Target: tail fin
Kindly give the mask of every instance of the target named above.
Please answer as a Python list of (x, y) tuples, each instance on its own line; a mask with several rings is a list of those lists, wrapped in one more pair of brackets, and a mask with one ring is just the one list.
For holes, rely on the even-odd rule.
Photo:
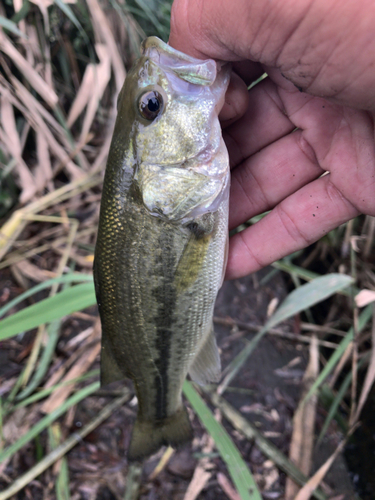
[(171, 416), (159, 421), (145, 421), (138, 418), (135, 423), (127, 456), (129, 461), (139, 461), (149, 456), (157, 451), (162, 445), (169, 445), (177, 447), (193, 439), (193, 433), (186, 408), (181, 406), (181, 409)]

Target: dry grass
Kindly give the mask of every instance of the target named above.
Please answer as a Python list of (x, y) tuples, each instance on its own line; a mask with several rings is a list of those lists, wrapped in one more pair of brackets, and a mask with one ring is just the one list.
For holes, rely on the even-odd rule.
[[(116, 113), (116, 98), (129, 67), (138, 54), (138, 47), (147, 30), (167, 39), (169, 2), (134, 0), (125, 4), (122, 0), (30, 1), (15, 0), (0, 4), (0, 191), (0, 281), (0, 308), (32, 285), (63, 276), (68, 272), (91, 273), (103, 173)], [(0, 367), (0, 431), (0, 481), (7, 489), (0, 496), (4, 500), (24, 487), (24, 498), (92, 499), (105, 497), (99, 493), (104, 486), (115, 499), (123, 497), (127, 467), (123, 457), (123, 443), (115, 440), (115, 430), (134, 415), (131, 402), (101, 430), (101, 446), (89, 441), (66, 461), (66, 453), (105, 420), (131, 395), (128, 389), (124, 395), (98, 392), (97, 374), (100, 331), (95, 308), (73, 313), (68, 320), (56, 319), (33, 332), (3, 341), (4, 350), (13, 354), (6, 365)], [(269, 333), (290, 342), (311, 343), (310, 330), (318, 337), (313, 344), (315, 358), (320, 348), (321, 371), (309, 381), (310, 393), (300, 403), (300, 408), (307, 408), (310, 395), (326, 395), (326, 417), (321, 438), (336, 417), (343, 438), (356, 427), (375, 378), (375, 333), (372, 307), (375, 297), (374, 218), (366, 217), (352, 222), (329, 235), (303, 257), (294, 256), (275, 263), (273, 273), (285, 271), (296, 288), (320, 276), (307, 268), (323, 262), (326, 273), (339, 271), (353, 277), (356, 284), (349, 289), (343, 287), (317, 320), (315, 310), (307, 310), (308, 323), (300, 321), (301, 304), (295, 303), (292, 308), (294, 319), (280, 313), (281, 306), (263, 328), (229, 318), (217, 318), (218, 323), (230, 326), (237, 341), (249, 330), (260, 332), (255, 339)], [(217, 408), (216, 419), (226, 418), (241, 436), (254, 440), (264, 455), (263, 481), (275, 474), (280, 481), (275, 464), (301, 485), (307, 480), (292, 463), (220, 396), (248, 357), (234, 358), (218, 392), (205, 394)], [(224, 496), (238, 500), (239, 494), (212, 457), (213, 441), (205, 435), (194, 442), (194, 450), (202, 449), (207, 454), (200, 458), (186, 486), (186, 498), (196, 498), (212, 480)], [(327, 462), (300, 492), (300, 498), (307, 498), (322, 481), (331, 462)], [(153, 473), (148, 473), (147, 484), (156, 483), (172, 454), (168, 449)], [(75, 424), (82, 416), (76, 405), (84, 398), (86, 402), (83, 428), (75, 439)], [(50, 298), (70, 284), (56, 281), (49, 291)], [(136, 469), (128, 478), (138, 492), (140, 472)], [(297, 417), (293, 443), (305, 441), (297, 431), (303, 422)], [(304, 461), (310, 464), (313, 446), (310, 440), (305, 452)], [(288, 331), (278, 326), (277, 315), (290, 321)], [(30, 304), (48, 296), (42, 289), (38, 295), (27, 298)], [(243, 350), (249, 356), (258, 341), (253, 339), (251, 347)], [(229, 470), (245, 463), (228, 461)], [(211, 413), (205, 425), (209, 428), (213, 422)], [(13, 314), (20, 308), (17, 304), (8, 313)], [(68, 478), (71, 470), (75, 473), (73, 482)], [(316, 425), (314, 402), (314, 418), (309, 427)], [(324, 498), (323, 492), (317, 492), (317, 498)], [(31, 439), (34, 447), (25, 448)], [(245, 486), (252, 479), (246, 475)], [(222, 429), (214, 424), (215, 433)]]
[[(54, 5), (47, 10), (45, 1), (29, 4), (30, 9), (26, 17), (18, 22), (18, 28), (24, 36), (16, 38), (4, 30), (0, 30), (0, 137), (3, 168), (2, 183), (4, 204), (6, 200), (7, 180), (11, 174), (19, 189), (18, 202), (21, 206), (3, 226), (0, 233), (0, 254), (3, 258), (6, 252), (9, 264), (19, 254), (24, 254), (31, 242), (18, 243), (17, 239), (21, 232), (40, 213), (61, 215), (66, 219), (52, 239), (66, 235), (68, 226), (67, 213), (95, 207), (99, 198), (94, 187), (100, 183), (100, 176), (106, 161), (116, 110), (116, 98), (126, 75), (124, 61), (130, 64), (137, 54), (128, 48), (139, 43), (142, 32), (132, 17), (124, 10), (122, 19), (113, 15), (107, 16), (108, 4), (101, 5), (97, 0), (91, 0), (84, 4), (77, 5), (75, 11), (91, 30), (87, 35), (73, 11), (74, 5), (59, 3), (71, 18), (70, 23), (60, 8)], [(94, 227), (97, 213), (91, 213), (78, 228), (77, 242), (88, 245), (93, 243), (92, 234), (83, 234), (88, 227)], [(47, 241), (41, 235), (33, 240), (33, 248)], [(15, 17), (21, 2), (14, 2)], [(46, 225), (34, 224), (34, 232)], [(24, 268), (31, 269), (29, 261)], [(7, 16), (3, 8), (0, 15)], [(65, 244), (62, 240), (58, 248)]]

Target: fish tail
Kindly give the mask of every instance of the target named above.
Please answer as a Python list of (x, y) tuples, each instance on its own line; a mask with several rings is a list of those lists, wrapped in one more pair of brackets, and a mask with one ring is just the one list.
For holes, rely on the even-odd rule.
[(169, 445), (173, 447), (178, 447), (187, 442), (192, 441), (193, 433), (187, 411), (185, 407), (181, 407), (176, 413), (164, 419), (156, 421), (147, 421), (137, 417), (134, 427), (127, 455), (129, 461), (139, 461), (149, 456), (158, 451), (161, 446), (165, 445)]

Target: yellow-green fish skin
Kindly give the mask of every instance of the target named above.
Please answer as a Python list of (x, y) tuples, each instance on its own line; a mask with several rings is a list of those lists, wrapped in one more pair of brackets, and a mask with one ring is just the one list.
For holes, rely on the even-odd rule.
[[(218, 378), (220, 368), (217, 350), (212, 331), (213, 306), (225, 272), (228, 231), (229, 166), (217, 116), (222, 104), (229, 76), (227, 69), (216, 74), (216, 62), (200, 61), (181, 54), (152, 36), (143, 43), (143, 54), (129, 73), (118, 99), (118, 114), (106, 169), (94, 266), (95, 285), (102, 325), (101, 379), (103, 384), (128, 377), (133, 380), (138, 400), (138, 413), (128, 454), (129, 460), (138, 460), (156, 451), (163, 444), (178, 445), (190, 439), (193, 434), (181, 398), (182, 385), (188, 372), (200, 382)], [(139, 112), (138, 101), (143, 92), (156, 90), (164, 99), (163, 110), (155, 120), (147, 121)]]

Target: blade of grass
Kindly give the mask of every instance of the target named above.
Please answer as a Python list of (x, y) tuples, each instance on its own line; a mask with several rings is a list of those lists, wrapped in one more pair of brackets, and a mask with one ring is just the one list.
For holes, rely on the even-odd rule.
[(134, 0), (139, 7), (139, 11), (149, 23), (153, 24), (154, 28), (158, 31), (159, 35), (164, 39), (168, 34), (166, 27), (161, 23), (151, 6), (149, 2), (142, 0)]
[(100, 386), (100, 382), (95, 382), (82, 389), (68, 399), (57, 409), (37, 422), (26, 434), (22, 436), (14, 443), (0, 453), (0, 463), (12, 456), (26, 444), (45, 429), (53, 422), (67, 411), (68, 409), (77, 404), (85, 398), (94, 393)]
[[(98, 319), (88, 342), (90, 344), (84, 348), (81, 355), (66, 374), (64, 380), (74, 379), (87, 372), (99, 354), (101, 346), (100, 343), (100, 338), (101, 330), (99, 317)], [(74, 386), (70, 385), (66, 385), (54, 391), (48, 399), (42, 405), (39, 410), (44, 413), (49, 414), (57, 408), (64, 402), (74, 389)]]
[(0, 452), (2, 451), (3, 447), (3, 441), (4, 443), (3, 436), (3, 408), (2, 399), (0, 396)]
[(24, 217), (31, 214), (36, 214), (52, 205), (63, 201), (89, 189), (89, 188), (102, 183), (102, 178), (96, 172), (102, 164), (96, 164), (97, 169), (94, 172), (94, 168), (88, 175), (52, 191), (21, 209), (16, 210), (4, 224), (0, 229), (0, 261), (4, 256), (20, 234), (28, 222)]
[[(255, 86), (257, 85), (266, 78), (268, 77), (268, 75), (267, 73), (263, 73), (259, 78), (254, 81), (248, 86), (248, 90), (250, 90)], [(270, 212), (266, 212), (257, 217), (261, 217), (259, 219), (265, 216), (265, 215)], [(256, 219), (257, 215), (250, 220)]]
[(68, 4), (61, 0), (54, 0), (54, 2), (69, 19), (75, 26), (80, 32), (84, 37), (85, 35), (87, 40), (87, 36), (81, 24)]
[(60, 382), (48, 388), (39, 391), (28, 398), (13, 406), (10, 410), (10, 412), (22, 407), (27, 406), (48, 396), (60, 387), (71, 384), (82, 382), (88, 379), (99, 375), (100, 370), (93, 370), (86, 373), (86, 374), (71, 380)]
[[(88, 51), (91, 62), (95, 62), (95, 57), (93, 48), (89, 38), (86, 32), (70, 7), (65, 1), (61, 0), (53, 0), (54, 2), (75, 26), (78, 30), (83, 39), (85, 44)], [(56, 115), (70, 137), (72, 140), (72, 136), (70, 136), (70, 129), (66, 125), (61, 109), (55, 109)]]
[[(324, 437), (332, 420), (334, 419), (338, 409), (342, 401), (350, 386), (352, 378), (352, 374), (348, 373), (345, 378), (331, 405), (323, 426), (317, 441), (317, 445), (319, 445)], [(327, 385), (326, 387), (329, 391), (330, 390)]]
[(93, 19), (94, 24), (108, 48), (108, 52), (111, 56), (113, 71), (116, 83), (116, 88), (119, 93), (125, 79), (126, 73), (122, 58), (118, 50), (117, 45), (107, 18), (102, 10), (101, 5), (97, 0), (87, 0), (87, 4)]
[(92, 275), (75, 273), (70, 273), (68, 274), (54, 278), (39, 284), (21, 294), (0, 309), (0, 317), (4, 316), (7, 312), (20, 303), (31, 296), (45, 289), (50, 287), (55, 284), (68, 284), (80, 282), (92, 282)]
[(185, 381), (183, 388), (184, 393), (205, 427), (214, 440), (217, 448), (224, 462), (226, 463), (228, 470), (242, 500), (262, 500), (258, 488), (252, 475), (246, 464), (243, 460), (237, 448), (221, 424), (215, 419), (210, 410), (190, 382)]
[(26, 17), (30, 10), (30, 4), (29, 0), (24, 0), (22, 3), (22, 7), (12, 16), (11, 20), (16, 24), (17, 24), (21, 21)]
[(124, 404), (130, 397), (130, 392), (127, 388), (123, 395), (107, 405), (92, 421), (80, 430), (71, 435), (68, 439), (45, 457), (38, 463), (23, 475), (14, 481), (14, 483), (8, 488), (2, 492), (0, 492), (0, 500), (6, 500), (14, 495), (28, 484), (47, 469), (55, 462), (61, 458), (85, 437), (92, 432), (95, 428), (112, 415), (112, 413)]
[(171, 446), (168, 446), (168, 447), (163, 454), (160, 460), (153, 471), (148, 477), (148, 481), (152, 481), (164, 470), (175, 451)]
[[(319, 274), (286, 261), (285, 259), (274, 262), (272, 265), (275, 269), (286, 272), (291, 275), (295, 275), (296, 276), (307, 281), (311, 281), (321, 276)], [(353, 286), (348, 290), (344, 289), (338, 291), (338, 293), (351, 297), (355, 294), (359, 292), (359, 289)]]
[[(306, 393), (313, 380), (315, 380), (319, 371), (319, 352), (316, 335), (313, 335), (313, 341), (310, 345), (309, 361), (302, 381), (302, 394), (298, 405), (293, 417), (293, 427), (291, 441), (289, 449), (289, 459), (298, 466), (302, 473), (308, 476), (312, 468), (314, 444), (314, 433), (316, 421), (317, 405), (318, 399), (315, 395), (305, 402), (303, 402), (303, 393)], [(291, 478), (287, 478), (285, 489), (285, 500), (293, 500), (299, 490), (299, 486)]]
[(31, 63), (26, 60), (16, 48), (10, 40), (5, 34), (0, 32), (0, 48), (12, 61), (18, 68), (25, 78), (39, 95), (44, 99), (49, 106), (53, 109), (58, 102), (58, 96), (48, 85), (34, 68)]
[[(62, 457), (59, 463), (55, 464), (60, 467), (59, 468), (58, 474), (55, 485), (56, 496), (57, 500), (70, 500), (69, 481), (69, 475), (67, 461), (66, 457)], [(55, 423), (48, 428), (48, 432), (51, 450), (55, 450), (61, 442), (61, 428), (59, 423)]]
[(353, 280), (350, 276), (341, 274), (332, 273), (324, 276), (321, 276), (291, 292), (267, 323), (267, 328), (272, 328), (277, 324), (293, 316), (307, 308), (312, 306), (322, 301), (352, 284)]
[[(352, 379), (352, 372), (349, 372), (344, 379), (339, 389), (330, 406), (328, 413), (321, 431), (317, 441), (317, 446), (321, 442), (325, 435), (328, 429), (329, 425), (334, 418), (338, 419), (342, 422), (342, 417), (338, 413), (338, 409), (344, 398), (350, 386)], [(367, 362), (370, 358), (370, 353), (366, 353), (361, 360), (358, 365), (358, 369), (360, 369), (366, 361)], [(323, 386), (322, 389), (329, 393), (333, 394), (333, 391), (327, 386)], [(359, 415), (356, 415), (356, 420), (358, 419)], [(346, 427), (345, 432), (347, 431), (347, 424)]]
[(139, 493), (141, 485), (142, 479), (142, 465), (136, 462), (130, 464), (128, 468), (126, 480), (126, 488), (124, 498), (124, 500), (137, 500), (139, 497)]
[(116, 11), (122, 21), (123, 24), (128, 35), (132, 53), (140, 57), (140, 41), (147, 37), (143, 30), (135, 20), (133, 16), (129, 16), (129, 15), (126, 11), (127, 5), (120, 4), (119, 0), (109, 0), (111, 5)]
[(358, 405), (353, 419), (354, 424), (357, 422), (359, 418), (364, 405), (367, 400), (370, 391), (373, 385), (375, 377), (375, 307), (372, 303), (373, 309), (372, 334), (372, 342), (371, 355), (369, 365), (364, 382), (362, 387)]
[(61, 323), (60, 319), (52, 322), (48, 325), (46, 329), (47, 333), (48, 341), (44, 349), (37, 369), (34, 374), (34, 375), (29, 384), (24, 390), (17, 395), (16, 400), (22, 400), (31, 394), (36, 388), (39, 384), (43, 378), (47, 371), (58, 341)]
[[(29, 385), (16, 397), (20, 400), (30, 395), (42, 379), (47, 371), (58, 341), (61, 323), (60, 318), (48, 324), (46, 328), (47, 338), (47, 343), (44, 347), (40, 362)], [(39, 217), (47, 222), (47, 218), (52, 222), (58, 222), (70, 224), (69, 235), (66, 247), (57, 269), (57, 275), (62, 276), (64, 269), (67, 265), (69, 257), (77, 231), (78, 223), (75, 219), (70, 219), (66, 217), (51, 217), (33, 215), (34, 218)], [(32, 372), (34, 369), (41, 345), (40, 341), (40, 345), (33, 349), (29, 358), (24, 374), (25, 376), (27, 371), (27, 377), (23, 378), (23, 386), (26, 385)], [(55, 296), (59, 285), (56, 283), (52, 285), (49, 296), (51, 297)], [(42, 337), (45, 333), (45, 325), (40, 325), (38, 331), (38, 336)], [(64, 284), (64, 289), (67, 289), (68, 284)]]
[(86, 138), (88, 135), (98, 109), (100, 100), (101, 100), (109, 82), (111, 77), (111, 58), (106, 45), (102, 44), (96, 44), (95, 48), (99, 58), (99, 64), (95, 65), (93, 70), (94, 84), (90, 93), (90, 97), (87, 104), (86, 113), (81, 126), (82, 128), (79, 141), (80, 143), (84, 143)]
[[(323, 384), (319, 391), (319, 399), (320, 403), (328, 412), (335, 399), (337, 395), (331, 388), (328, 384)], [(336, 412), (334, 417), (342, 433), (346, 434), (348, 430), (348, 422), (340, 412)], [(341, 401), (343, 404), (344, 402), (342, 399)], [(343, 384), (346, 381), (344, 380)]]
[(272, 266), (276, 269), (286, 272), (289, 274), (294, 274), (299, 277), (307, 281), (310, 281), (319, 277), (319, 274), (309, 270), (300, 267), (290, 263), (283, 260), (280, 260), (273, 263)]
[(14, 22), (2, 16), (0, 16), (0, 26), (4, 29), (11, 32), (16, 35), (21, 37), (25, 39), (27, 38), (24, 33), (20, 31)]
[(340, 274), (333, 273), (323, 276), (321, 276), (291, 292), (261, 330), (231, 363), (226, 369), (227, 374), (218, 388), (218, 393), (222, 394), (248, 358), (267, 331), (275, 326), (279, 323), (316, 304), (324, 300), (335, 293), (344, 289), (353, 283), (353, 279), (349, 276)]
[[(62, 166), (64, 166), (72, 177), (78, 179), (82, 177), (82, 168), (84, 168), (84, 159), (76, 145), (70, 131), (66, 125), (64, 115), (56, 104), (53, 115), (49, 113), (25, 86), (16, 78), (12, 75), (11, 79), (12, 85), (18, 99), (13, 98), (13, 106), (18, 107), (29, 123), (36, 132), (43, 134), (50, 150), (59, 158)], [(73, 157), (77, 157), (77, 166), (72, 160)], [(56, 174), (61, 167), (54, 168), (54, 174)], [(60, 142), (65, 145), (68, 151), (60, 144)], [(12, 99), (12, 94), (8, 97)], [(52, 129), (47, 124), (52, 125)], [(57, 140), (57, 134), (60, 140)], [(52, 115), (56, 116), (57, 120)]]
[[(246, 419), (223, 398), (219, 396), (216, 392), (209, 391), (205, 388), (204, 390), (209, 396), (213, 404), (219, 408), (225, 418), (242, 434), (248, 439), (255, 442), (258, 448), (269, 458), (283, 471), (299, 484), (304, 485), (308, 479), (277, 447), (260, 433), (251, 422)], [(317, 500), (325, 500), (326, 496), (318, 489), (313, 495)]]
[[(11, 156), (15, 158), (17, 162), (15, 167), (18, 177), (18, 184), (21, 190), (20, 197), (20, 202), (25, 203), (31, 199), (36, 192), (36, 185), (34, 176), (26, 164), (23, 158), (23, 147), (18, 126), (19, 126), (16, 120), (15, 110), (10, 101), (4, 97), (0, 101), (1, 109), (0, 107), (2, 126), (0, 130), (0, 142), (7, 145)], [(0, 33), (0, 42), (1, 40), (1, 31)]]
[(0, 321), (0, 340), (4, 340), (17, 334), (34, 328), (44, 323), (48, 323), (91, 306), (96, 303), (93, 283), (84, 283), (70, 288), (30, 306)]
[[(305, 399), (309, 398), (321, 385), (330, 374), (331, 373), (345, 351), (347, 347), (354, 337), (354, 328), (352, 327), (348, 332), (346, 336), (340, 343), (337, 348), (331, 356), (326, 365), (321, 372), (305, 397)], [(372, 317), (372, 305), (368, 305), (358, 318), (358, 328), (357, 333), (360, 333), (365, 327)]]
[(294, 500), (309, 500), (323, 480), (328, 471), (339, 454), (343, 449), (346, 442), (345, 438), (338, 446), (334, 452), (319, 469), (315, 473), (301, 489), (296, 496)]

